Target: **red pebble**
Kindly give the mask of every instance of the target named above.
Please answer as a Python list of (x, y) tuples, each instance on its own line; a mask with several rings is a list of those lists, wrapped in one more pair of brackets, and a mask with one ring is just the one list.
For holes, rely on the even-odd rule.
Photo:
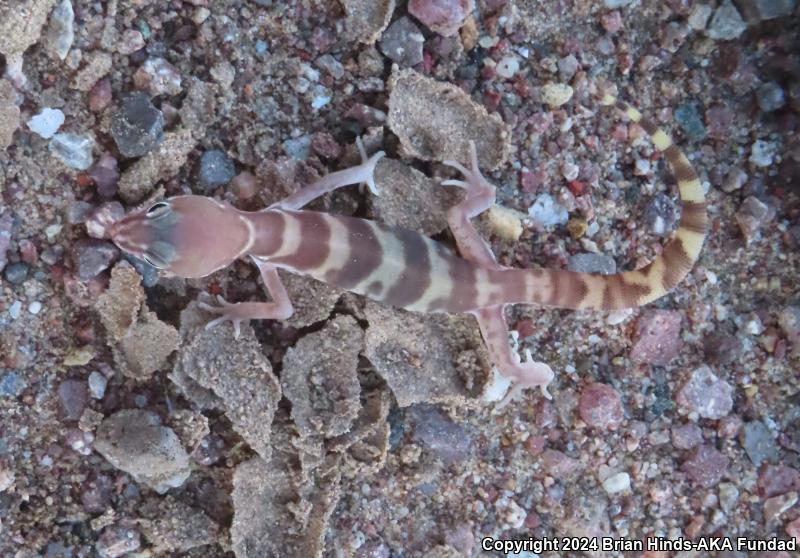
[(568, 187), (571, 193), (575, 196), (580, 196), (584, 194), (586, 190), (586, 188), (583, 182), (577, 180), (573, 180), (568, 183)]

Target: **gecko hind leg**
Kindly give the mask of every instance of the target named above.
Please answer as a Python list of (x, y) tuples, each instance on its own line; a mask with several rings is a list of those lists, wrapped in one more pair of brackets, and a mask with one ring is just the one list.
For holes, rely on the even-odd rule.
[[(495, 187), (484, 178), (479, 170), (476, 150), (474, 142), (470, 142), (470, 170), (455, 161), (444, 161), (447, 165), (456, 169), (464, 176), (464, 180), (446, 180), (441, 184), (461, 187), (467, 191), (466, 198), (448, 211), (448, 223), (463, 257), (488, 269), (502, 269), (489, 246), (479, 234), (470, 220), (493, 205), (496, 199)], [(515, 382), (498, 406), (503, 407), (525, 388), (539, 386), (544, 396), (551, 399), (546, 387), (554, 377), (552, 369), (545, 363), (533, 361), (529, 351), (525, 350), (525, 361), (521, 361), (517, 353), (513, 351), (509, 343), (509, 332), (504, 313), (505, 305), (493, 305), (471, 312), (477, 318), (483, 339), (500, 374)]]
[(238, 339), (240, 332), (240, 323), (255, 319), (268, 319), (281, 320), (288, 319), (294, 312), (291, 301), (274, 266), (252, 257), (253, 261), (258, 268), (267, 291), (272, 299), (272, 302), (246, 302), (230, 303), (220, 296), (217, 297), (218, 305), (214, 305), (202, 302), (198, 303), (202, 309), (220, 316), (208, 322), (205, 329), (210, 329), (223, 322), (230, 321), (234, 328), (234, 337)]
[(380, 159), (386, 154), (382, 151), (377, 152), (368, 158), (361, 139), (357, 138), (356, 143), (363, 162), (359, 165), (327, 174), (312, 184), (305, 187), (284, 199), (270, 206), (269, 209), (281, 209), (298, 210), (318, 197), (342, 187), (353, 184), (366, 184), (372, 194), (378, 196), (379, 192), (374, 180), (374, 170)]

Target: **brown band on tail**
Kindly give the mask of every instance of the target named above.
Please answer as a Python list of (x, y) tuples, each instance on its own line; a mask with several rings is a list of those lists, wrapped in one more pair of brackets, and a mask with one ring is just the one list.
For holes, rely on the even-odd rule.
[[(692, 269), (700, 254), (708, 226), (708, 220), (704, 192), (696, 171), (681, 150), (673, 144), (672, 140), (657, 124), (623, 101), (618, 100), (609, 94), (602, 99), (603, 104), (614, 106), (647, 132), (657, 149), (662, 152), (673, 171), (679, 188), (682, 205), (682, 215), (676, 232), (663, 248), (662, 254), (641, 269), (610, 275), (579, 273), (560, 270), (542, 270), (535, 282), (538, 288), (549, 295), (542, 298), (543, 305), (565, 308), (579, 309), (614, 310), (642, 306), (664, 295), (681, 282)], [(509, 298), (504, 302), (537, 302), (533, 300), (510, 300), (519, 291), (515, 284), (526, 280), (524, 276), (532, 272), (525, 270), (507, 270), (505, 277)]]

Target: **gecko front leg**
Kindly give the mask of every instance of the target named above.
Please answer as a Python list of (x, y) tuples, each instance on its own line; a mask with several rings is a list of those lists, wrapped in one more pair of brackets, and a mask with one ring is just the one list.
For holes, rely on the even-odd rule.
[(254, 319), (265, 319), (282, 320), (290, 318), (294, 311), (291, 301), (279, 276), (275, 267), (254, 257), (250, 258), (259, 269), (262, 280), (273, 302), (246, 302), (230, 303), (220, 296), (217, 297), (219, 306), (202, 302), (198, 304), (204, 310), (221, 315), (207, 323), (206, 329), (210, 329), (223, 322), (230, 321), (233, 325), (235, 338), (239, 337), (241, 323)]
[[(495, 187), (484, 178), (479, 170), (476, 150), (474, 142), (470, 142), (471, 170), (453, 161), (444, 161), (446, 165), (456, 168), (464, 176), (464, 180), (446, 180), (441, 184), (457, 186), (466, 189), (467, 195), (463, 201), (450, 209), (448, 213), (448, 222), (462, 256), (488, 269), (501, 269), (488, 245), (480, 236), (472, 223), (471, 219), (492, 206), (496, 200)], [(486, 306), (471, 313), (477, 318), (482, 336), (499, 372), (504, 376), (512, 380), (514, 384), (500, 403), (499, 407), (503, 406), (524, 389), (539, 386), (546, 398), (552, 398), (546, 389), (554, 376), (552, 369), (545, 363), (533, 361), (529, 350), (525, 351), (526, 358), (523, 362), (509, 344), (509, 332), (504, 313), (505, 305)]]

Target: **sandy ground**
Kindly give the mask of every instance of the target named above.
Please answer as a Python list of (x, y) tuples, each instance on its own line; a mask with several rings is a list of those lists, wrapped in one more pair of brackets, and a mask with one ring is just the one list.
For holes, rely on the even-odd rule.
[[(505, 555), (483, 538), (528, 540), (532, 547), (512, 555), (664, 556), (793, 556), (797, 552), (738, 547), (736, 539), (800, 541), (800, 295), (799, 291), (800, 63), (797, 3), (791, 0), (471, 0), (401, 1), (0, 0), (0, 382), (0, 557), (224, 556), (439, 557)], [(514, 307), (507, 312), (516, 343), (556, 370), (551, 402), (532, 390), (500, 410), (490, 399), (497, 382), (475, 323), (468, 316), (424, 316), (387, 308), (301, 277), (283, 275), (297, 312), (289, 321), (246, 325), (237, 339), (228, 323), (209, 331), (197, 301), (218, 293), (234, 301), (263, 298), (256, 270), (242, 261), (199, 281), (167, 277), (86, 229), (100, 210), (116, 215), (166, 196), (196, 192), (252, 211), (274, 202), (325, 173), (358, 163), (355, 137), (388, 154), (375, 171), (380, 197), (353, 186), (314, 202), (312, 208), (402, 225), (452, 245), (444, 215), (461, 194), (438, 183), (455, 175), (441, 160), (466, 160), (468, 140), (476, 140), (481, 166), (498, 189), (497, 205), (476, 223), (503, 265), (608, 272), (639, 267), (657, 254), (676, 224), (679, 208), (674, 180), (642, 130), (596, 102), (597, 92), (611, 89), (662, 124), (694, 163), (706, 189), (712, 227), (699, 263), (675, 291), (646, 308), (613, 314)], [(680, 540), (722, 545), (715, 550), (668, 547)]]

